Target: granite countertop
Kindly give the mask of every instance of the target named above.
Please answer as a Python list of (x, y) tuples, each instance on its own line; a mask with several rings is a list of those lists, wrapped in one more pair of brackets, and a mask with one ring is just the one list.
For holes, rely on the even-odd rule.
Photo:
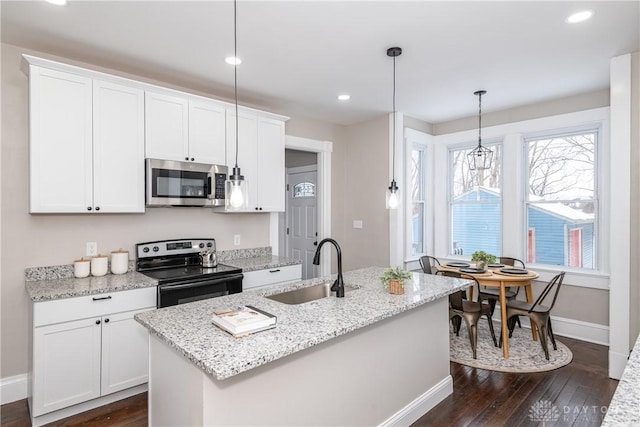
[(40, 280), (27, 280), (25, 283), (28, 294), (33, 302), (40, 302), (89, 295), (143, 288), (157, 286), (157, 280), (148, 277), (134, 271), (130, 271), (126, 273), (118, 275), (110, 274), (103, 276), (91, 276), (84, 278), (69, 277), (56, 279)]
[[(44, 267), (33, 267), (25, 269), (25, 285), (30, 298), (34, 302), (38, 302), (89, 295), (157, 286), (157, 281), (135, 271), (135, 261), (131, 260), (129, 264), (129, 271), (121, 275), (108, 274), (100, 277), (75, 278), (73, 265), (63, 265)], [(219, 263), (238, 268), (242, 268), (244, 272), (265, 269), (269, 269), (292, 265), (301, 264), (300, 260), (272, 255), (270, 246), (257, 248), (223, 251), (219, 252)]]
[(640, 335), (636, 342), (610, 404), (601, 426), (607, 427), (640, 425)]
[(262, 256), (226, 259), (220, 263), (238, 268), (242, 268), (243, 272), (247, 272), (266, 269), (270, 269), (292, 265), (297, 265), (302, 263), (302, 261), (297, 259), (289, 258), (269, 254)]
[[(469, 281), (413, 272), (412, 282), (405, 284), (405, 295), (391, 295), (383, 288), (378, 277), (385, 271), (379, 266), (344, 273), (345, 284), (358, 288), (347, 292), (344, 298), (330, 297), (297, 305), (287, 305), (263, 297), (273, 294), (333, 280), (327, 277), (250, 291), (137, 314), (134, 318), (162, 340), (185, 356), (212, 378), (222, 380), (305, 349), (446, 296), (469, 285)], [(240, 338), (235, 338), (213, 325), (210, 319), (214, 308), (251, 304), (278, 317), (276, 328)]]

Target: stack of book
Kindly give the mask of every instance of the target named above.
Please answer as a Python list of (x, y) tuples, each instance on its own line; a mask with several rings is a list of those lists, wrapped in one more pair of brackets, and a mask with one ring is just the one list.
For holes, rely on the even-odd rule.
[(235, 337), (246, 335), (276, 327), (276, 316), (254, 307), (248, 305), (243, 306), (224, 308), (215, 310), (212, 319), (214, 324)]

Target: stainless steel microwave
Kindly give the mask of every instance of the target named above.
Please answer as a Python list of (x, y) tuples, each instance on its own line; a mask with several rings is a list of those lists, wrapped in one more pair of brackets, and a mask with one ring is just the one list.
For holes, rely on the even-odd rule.
[(146, 205), (153, 207), (179, 206), (212, 207), (225, 206), (225, 181), (227, 177), (228, 170), (227, 166), (154, 159), (146, 159)]

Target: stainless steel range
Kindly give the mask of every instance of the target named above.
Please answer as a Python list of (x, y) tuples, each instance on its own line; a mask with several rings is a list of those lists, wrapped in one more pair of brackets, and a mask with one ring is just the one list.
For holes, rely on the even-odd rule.
[(203, 267), (201, 253), (216, 252), (215, 239), (211, 238), (206, 239), (187, 239), (159, 241), (140, 243), (136, 245), (136, 271), (158, 280), (157, 307), (159, 308), (236, 293), (242, 292), (242, 281), (243, 277), (241, 269), (221, 264), (214, 267)]

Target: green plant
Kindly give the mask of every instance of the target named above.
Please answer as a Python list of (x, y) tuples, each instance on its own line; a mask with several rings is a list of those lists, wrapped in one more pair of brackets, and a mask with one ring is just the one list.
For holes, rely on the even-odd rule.
[(389, 281), (396, 280), (400, 281), (403, 284), (405, 280), (411, 279), (409, 278), (413, 277), (411, 273), (398, 267), (388, 267), (384, 272), (380, 279), (385, 287), (387, 287)]
[(471, 257), (471, 261), (475, 262), (482, 261), (486, 262), (488, 264), (492, 264), (496, 262), (496, 256), (490, 254), (483, 251), (477, 251), (473, 253)]

